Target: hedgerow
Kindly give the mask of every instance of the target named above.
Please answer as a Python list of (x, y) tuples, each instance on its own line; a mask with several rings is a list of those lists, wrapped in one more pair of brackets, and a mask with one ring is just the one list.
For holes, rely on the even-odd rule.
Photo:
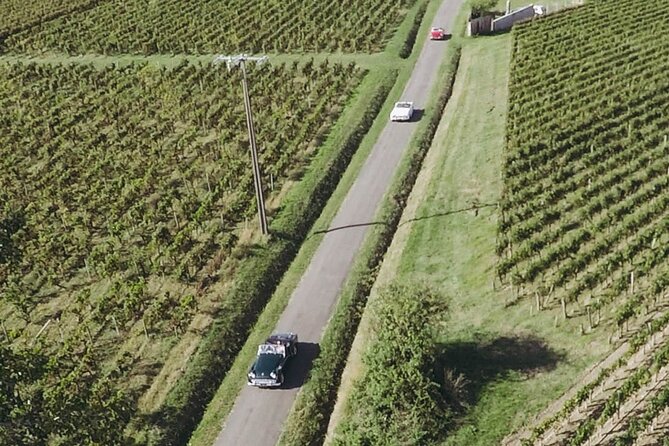
[(365, 365), (363, 374), (353, 387), (348, 406), (349, 410), (334, 439), (334, 445), (430, 444), (440, 438), (448, 424), (451, 411), (446, 404), (436, 378), (437, 356), (435, 328), (443, 322), (447, 313), (446, 299), (433, 290), (417, 284), (392, 285), (381, 291), (370, 306), (372, 339), (362, 358)]

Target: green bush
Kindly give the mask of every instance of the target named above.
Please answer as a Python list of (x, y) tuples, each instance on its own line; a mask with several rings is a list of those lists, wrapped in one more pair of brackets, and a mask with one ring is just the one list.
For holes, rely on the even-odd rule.
[(428, 2), (423, 2), (420, 6), (416, 13), (412, 26), (409, 31), (407, 35), (406, 39), (399, 53), (399, 57), (406, 59), (411, 55), (416, 39), (418, 33), (427, 9)]
[(471, 0), (470, 4), (471, 8), (471, 16), (474, 18), (479, 17), (485, 13), (489, 11), (497, 5), (497, 0)]
[(422, 444), (433, 443), (445, 430), (450, 412), (441, 394), (440, 387), (436, 379), (436, 344), (433, 328), (443, 321), (446, 314), (445, 300), (435, 292), (418, 284), (392, 285), (381, 292), (371, 307), (372, 329), (375, 336), (363, 356), (365, 371), (360, 380), (355, 383), (350, 402), (350, 414), (342, 424), (334, 443), (338, 445)]

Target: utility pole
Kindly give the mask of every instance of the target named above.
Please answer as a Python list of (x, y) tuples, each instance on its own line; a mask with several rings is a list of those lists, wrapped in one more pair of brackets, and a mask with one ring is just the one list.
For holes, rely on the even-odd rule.
[(242, 54), (234, 56), (226, 56), (220, 55), (215, 58), (213, 62), (215, 64), (225, 62), (229, 70), (237, 66), (241, 67), (242, 75), (242, 83), (247, 126), (249, 137), (254, 184), (261, 232), (264, 236), (268, 234), (268, 229), (261, 178), (261, 174), (259, 165), (254, 126), (252, 116), (250, 96), (247, 81), (245, 63), (249, 61), (260, 64), (264, 63), (268, 60), (267, 56), (255, 57)]

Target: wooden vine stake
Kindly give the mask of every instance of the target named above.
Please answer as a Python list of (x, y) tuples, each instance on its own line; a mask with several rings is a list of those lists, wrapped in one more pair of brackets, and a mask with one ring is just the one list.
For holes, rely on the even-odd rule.
[(567, 313), (566, 302), (564, 298), (565, 297), (561, 297), (561, 305), (562, 309), (563, 317), (566, 321), (567, 318)]
[(633, 270), (630, 274), (630, 294), (634, 294), (634, 284), (635, 286), (634, 277), (634, 272)]
[(597, 325), (599, 325), (601, 320), (601, 307), (599, 304), (599, 297), (597, 300), (598, 305), (597, 306)]
[(177, 229), (180, 229), (179, 222), (177, 215), (177, 213), (173, 206), (172, 208), (173, 212), (173, 214), (174, 218)]
[(88, 263), (86, 259), (84, 259), (84, 263), (86, 272), (89, 280), (91, 280), (91, 275)]
[(9, 337), (6, 328), (4, 324), (4, 321), (0, 320), (0, 325), (2, 329), (4, 335), (7, 342), (9, 342)]
[(143, 318), (141, 320), (143, 326), (143, 330), (147, 341), (149, 340), (149, 336), (148, 331), (146, 327), (146, 325)]
[(115, 331), (117, 336), (120, 336), (120, 334), (117, 323), (116, 319), (114, 315), (111, 315), (112, 321), (113, 322)]
[(33, 343), (35, 342), (46, 329), (49, 325), (51, 321), (49, 318), (36, 335), (34, 339), (33, 338)]

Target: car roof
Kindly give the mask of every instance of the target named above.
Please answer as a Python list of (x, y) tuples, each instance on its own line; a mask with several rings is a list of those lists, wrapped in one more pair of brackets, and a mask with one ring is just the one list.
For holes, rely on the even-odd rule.
[(287, 333), (276, 333), (271, 335), (267, 340), (269, 342), (275, 342), (279, 341), (284, 342), (292, 341), (296, 338), (296, 334), (291, 332)]

